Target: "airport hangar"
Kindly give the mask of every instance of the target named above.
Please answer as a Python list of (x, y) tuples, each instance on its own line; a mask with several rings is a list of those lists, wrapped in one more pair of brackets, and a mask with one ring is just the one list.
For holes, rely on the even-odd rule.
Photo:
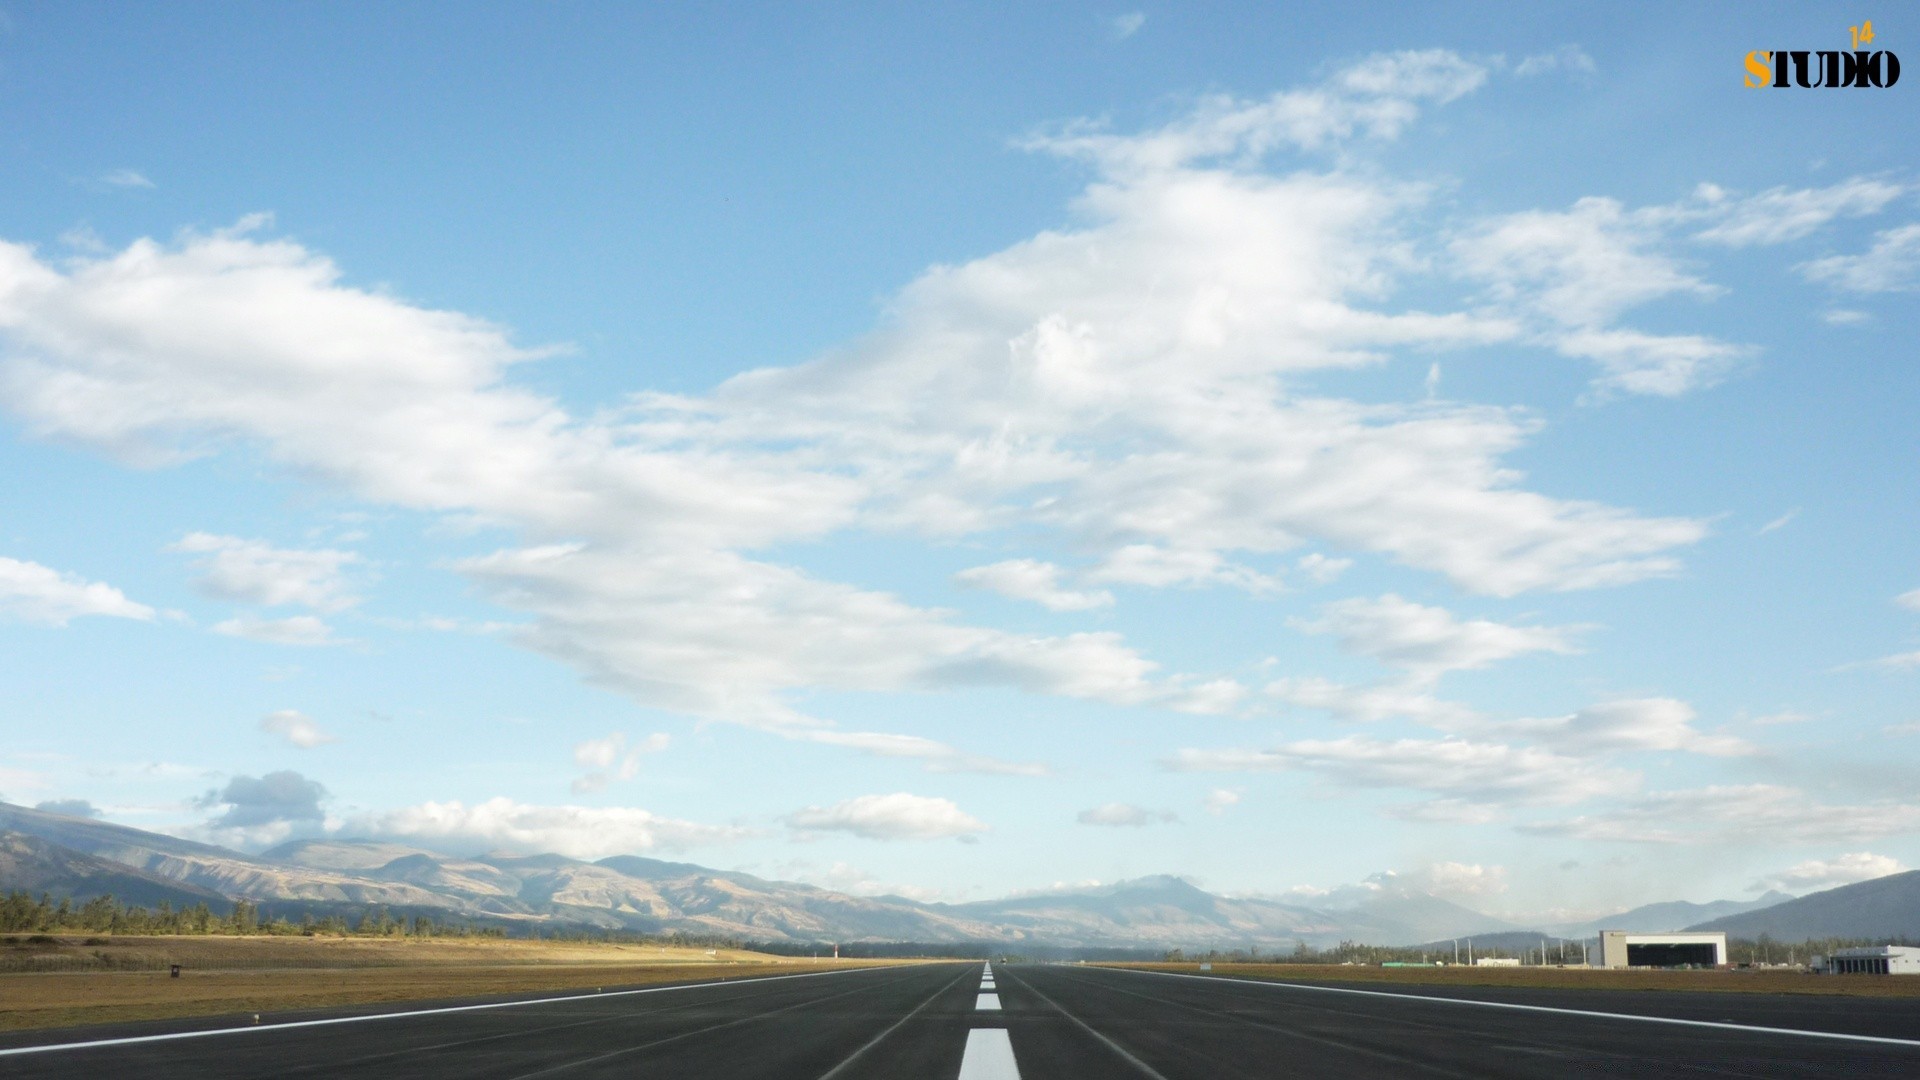
[(1698, 966), (1719, 967), (1728, 964), (1726, 933), (1722, 932), (1635, 933), (1623, 931), (1601, 931), (1601, 968)]

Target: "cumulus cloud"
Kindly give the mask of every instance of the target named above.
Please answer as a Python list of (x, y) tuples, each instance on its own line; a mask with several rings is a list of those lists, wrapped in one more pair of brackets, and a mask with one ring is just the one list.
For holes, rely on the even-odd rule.
[(276, 711), (262, 718), (259, 725), (261, 730), (280, 736), (293, 745), (302, 748), (312, 748), (337, 741), (336, 737), (323, 730), (311, 718), (296, 710), (289, 709)]
[(201, 592), (216, 599), (267, 606), (302, 605), (325, 611), (339, 611), (359, 601), (347, 593), (343, 570), (360, 559), (355, 553), (330, 549), (308, 550), (275, 548), (261, 541), (194, 531), (168, 547), (170, 551), (199, 555), (194, 583)]
[(355, 820), (350, 827), (369, 835), (409, 840), (436, 847), (470, 853), (503, 850), (529, 854), (554, 853), (590, 861), (620, 854), (678, 850), (729, 843), (751, 834), (745, 827), (710, 825), (663, 817), (639, 808), (535, 805), (498, 797), (470, 805), (457, 801), (425, 803)]
[(1201, 802), (1207, 812), (1214, 815), (1221, 815), (1242, 801), (1243, 796), (1239, 791), (1232, 789), (1218, 788), (1210, 791)]
[(1599, 796), (1627, 794), (1637, 786), (1636, 775), (1542, 748), (1454, 738), (1388, 740), (1351, 736), (1332, 740), (1302, 740), (1265, 749), (1182, 749), (1165, 762), (1178, 771), (1300, 771), (1347, 786), (1423, 791), (1438, 797), (1440, 817), (1488, 816), (1489, 809), (1517, 805), (1564, 805)]
[(1295, 707), (1326, 711), (1340, 720), (1357, 723), (1372, 723), (1401, 718), (1444, 729), (1470, 724), (1478, 716), (1473, 710), (1461, 704), (1440, 699), (1422, 685), (1385, 684), (1357, 686), (1312, 677), (1277, 679), (1265, 688), (1267, 694)]
[(1527, 211), (1496, 218), (1469, 231), (1451, 245), (1462, 273), (1487, 283), (1490, 299), (1529, 319), (1538, 337), (1566, 355), (1593, 361), (1600, 367), (1599, 388), (1672, 397), (1716, 380), (1741, 352), (1736, 346), (1699, 335), (1657, 335), (1618, 326), (1615, 321), (1630, 309), (1669, 296), (1713, 297), (1720, 291), (1686, 271), (1661, 245), (1669, 215), (1660, 208), (1635, 213), (1613, 199), (1588, 196), (1566, 211)]
[(1903, 186), (1875, 178), (1855, 177), (1830, 187), (1793, 190), (1781, 187), (1742, 198), (1734, 198), (1715, 186), (1705, 185), (1699, 194), (1717, 212), (1718, 220), (1696, 234), (1698, 239), (1734, 247), (1776, 244), (1805, 237), (1837, 218), (1863, 216), (1879, 212), (1908, 190)]
[(81, 818), (98, 818), (102, 816), (101, 811), (87, 800), (81, 799), (59, 799), (43, 801), (35, 805), (35, 809), (45, 812)]
[(248, 846), (272, 844), (300, 832), (317, 832), (323, 825), (325, 815), (320, 804), (327, 796), (324, 786), (293, 771), (281, 770), (256, 777), (243, 775), (233, 776), (223, 788), (209, 789), (193, 803), (199, 809), (221, 811), (203, 824), (202, 830), (220, 841)]
[(1377, 599), (1355, 598), (1325, 605), (1318, 620), (1294, 620), (1297, 627), (1309, 633), (1336, 635), (1342, 648), (1406, 670), (1419, 679), (1433, 679), (1448, 671), (1483, 668), (1513, 657), (1541, 651), (1568, 654), (1576, 651), (1571, 639), (1579, 628), (1514, 626), (1487, 620), (1460, 620), (1444, 609), (1411, 602), (1391, 593)]
[(1286, 891), (1282, 898), (1335, 910), (1348, 908), (1385, 897), (1399, 898), (1433, 896), (1458, 901), (1470, 901), (1501, 894), (1507, 890), (1509, 875), (1503, 866), (1441, 860), (1409, 870), (1390, 870), (1374, 873), (1357, 882), (1329, 887), (1308, 885), (1296, 886)]
[(1835, 255), (1807, 262), (1800, 269), (1809, 280), (1824, 283), (1837, 290), (1864, 293), (1903, 291), (1913, 288), (1920, 268), (1920, 222), (1877, 233), (1871, 249), (1858, 255)]
[(1898, 595), (1894, 602), (1898, 605), (1912, 611), (1920, 612), (1920, 588)]
[(1666, 697), (1611, 701), (1594, 705), (1567, 716), (1548, 719), (1515, 721), (1492, 726), (1498, 731), (1520, 734), (1567, 751), (1586, 753), (1642, 750), (1683, 751), (1714, 756), (1738, 756), (1756, 753), (1754, 745), (1731, 735), (1702, 733), (1693, 726), (1698, 714), (1688, 703)]
[(63, 627), (73, 618), (88, 616), (106, 616), (148, 621), (156, 616), (154, 609), (129, 599), (118, 589), (104, 583), (94, 582), (32, 562), (0, 557), (0, 614), (31, 622)]
[(1822, 804), (1801, 790), (1778, 785), (1754, 784), (1717, 786), (1647, 793), (1607, 811), (1562, 820), (1524, 824), (1519, 828), (1535, 834), (1578, 839), (1661, 844), (1684, 844), (1749, 840), (1774, 844), (1861, 840), (1920, 831), (1920, 805), (1889, 801), (1855, 804)]
[(1906, 869), (1898, 859), (1868, 852), (1855, 852), (1838, 855), (1831, 859), (1809, 860), (1758, 880), (1749, 886), (1749, 891), (1779, 890), (1796, 893), (1818, 891), (1899, 873)]
[(343, 644), (343, 640), (335, 637), (331, 626), (318, 617), (305, 615), (274, 619), (265, 619), (249, 614), (243, 614), (216, 624), (211, 628), (217, 633), (263, 643), (306, 647), (327, 646)]
[(1122, 802), (1114, 802), (1080, 811), (1076, 816), (1076, 821), (1083, 825), (1136, 828), (1150, 825), (1178, 822), (1178, 816), (1171, 811), (1150, 809)]
[(1108, 606), (1115, 602), (1112, 594), (1103, 590), (1075, 590), (1064, 588), (1059, 584), (1060, 568), (1052, 563), (1029, 559), (1015, 559), (963, 570), (954, 576), (960, 584), (987, 589), (1011, 598), (1032, 601), (1055, 611), (1079, 611)]
[[(769, 554), (854, 529), (893, 542), (1047, 534), (1090, 560), (1089, 584), (1278, 586), (1263, 566), (1309, 544), (1381, 557), (1489, 595), (1610, 586), (1671, 573), (1704, 524), (1530, 491), (1506, 461), (1541, 427), (1526, 411), (1431, 402), (1379, 406), (1300, 393), (1298, 376), (1383, 362), (1389, 355), (1526, 340), (1545, 316), (1519, 299), (1570, 276), (1496, 224), (1473, 266), (1516, 289), (1506, 311), (1406, 311), (1394, 288), (1415, 266), (1404, 229), (1428, 195), (1358, 169), (1269, 169), (1269, 156), (1393, 138), (1426, 111), (1476, 90), (1488, 67), (1439, 50), (1370, 56), (1316, 84), (1253, 100), (1209, 97), (1168, 126), (1132, 134), (1076, 123), (1027, 140), (1032, 149), (1085, 162), (1092, 173), (1067, 225), (964, 263), (931, 268), (900, 291), (873, 332), (805, 364), (743, 373), (705, 394), (637, 393), (620, 407), (580, 417), (512, 380), (536, 356), (485, 321), (350, 285), (332, 262), (251, 218), (230, 229), (48, 261), (23, 244), (0, 244), (0, 402), (35, 434), (80, 443), (148, 467), (246, 447), (290, 472), (369, 502), (506, 530), (509, 547), (459, 565), (489, 597), (532, 618), (517, 640), (646, 705), (950, 767), (995, 766), (988, 758), (898, 732), (843, 732), (793, 706), (809, 690), (885, 692), (993, 687), (1124, 704), (1219, 711), (1242, 690), (1217, 674), (1165, 672), (1114, 633), (1036, 636), (965, 624), (951, 613), (777, 564)], [(336, 577), (237, 573), (222, 586), (236, 595), (292, 597), (324, 611), (349, 599)], [(300, 645), (335, 640), (317, 617), (222, 622), (221, 632)], [(1566, 332), (1624, 333), (1601, 317), (1651, 293), (1615, 282), (1612, 302)], [(1627, 265), (1662, 267), (1672, 290), (1707, 289), (1630, 241)], [(1601, 209), (1576, 212), (1572, 233), (1632, 233)], [(249, 541), (215, 537), (201, 553), (212, 571)], [(1501, 268), (1497, 244), (1512, 248), (1519, 268)]]
[(584, 741), (574, 747), (573, 755), (576, 763), (591, 770), (571, 783), (571, 789), (576, 795), (603, 790), (611, 781), (629, 781), (638, 774), (643, 755), (663, 752), (671, 746), (671, 737), (664, 733), (653, 733), (629, 746), (626, 734), (615, 731), (604, 738)]
[(964, 812), (952, 800), (902, 793), (854, 797), (827, 807), (807, 807), (788, 816), (787, 823), (795, 830), (806, 833), (837, 831), (867, 839), (889, 841), (902, 840), (973, 839), (988, 829), (984, 823)]

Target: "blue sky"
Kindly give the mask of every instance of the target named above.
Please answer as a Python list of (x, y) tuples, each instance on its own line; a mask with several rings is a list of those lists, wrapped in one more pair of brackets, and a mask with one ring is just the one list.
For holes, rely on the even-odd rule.
[[(5, 4), (0, 33), (0, 692), (9, 703), (0, 793), (12, 801), (84, 800), (110, 819), (253, 848), (312, 833), (389, 836), (435, 847), (650, 853), (848, 888), (954, 899), (1169, 871), (1222, 891), (1300, 898), (1381, 876), (1519, 917), (1831, 885), (1919, 863), (1920, 604), (1912, 336), (1920, 247), (1912, 89), (1748, 90), (1740, 78), (1749, 49), (1844, 49), (1859, 12), (1820, 4), (1604, 16), (1587, 8), (1107, 8), (670, 12), (609, 6), (369, 9)], [(1907, 28), (1886, 20), (1876, 47), (1904, 51)]]

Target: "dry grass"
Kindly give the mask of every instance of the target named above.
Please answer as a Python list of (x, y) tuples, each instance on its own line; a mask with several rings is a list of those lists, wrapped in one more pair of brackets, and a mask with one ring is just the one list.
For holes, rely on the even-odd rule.
[(0, 974), (0, 1031), (225, 1014), (279, 1013), (318, 1007), (646, 985), (674, 981), (727, 979), (871, 965), (877, 962), (780, 957), (737, 950), (495, 940), (391, 940), (304, 938), (117, 937), (89, 947), (78, 937), (64, 938), (60, 949), (86, 955), (101, 953), (132, 963), (162, 960), (184, 966), (178, 980), (159, 970)]
[[(1920, 997), (1920, 978), (1815, 975), (1799, 971), (1763, 969), (1643, 971), (1545, 967), (1493, 968), (1458, 966), (1423, 968), (1389, 968), (1335, 965), (1215, 963), (1210, 974), (1280, 981), (1439, 986), (1714, 992)], [(1195, 974), (1197, 962), (1107, 964), (1103, 966)]]

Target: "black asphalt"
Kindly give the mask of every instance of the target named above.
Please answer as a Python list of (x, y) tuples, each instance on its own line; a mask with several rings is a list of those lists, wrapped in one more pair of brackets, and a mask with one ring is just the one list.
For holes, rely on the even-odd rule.
[[(1787, 1027), (1920, 1041), (1920, 1008), (1897, 999), (1731, 994), (1635, 994), (1603, 991), (1445, 992), (1416, 988), (1358, 995), (1311, 988), (1068, 966), (996, 966), (1001, 1012), (975, 1012), (981, 965), (955, 963), (716, 983), (629, 994), (608, 993), (487, 1008), (298, 1027), (292, 1022), (350, 1016), (347, 1012), (271, 1016), (239, 1033), (0, 1056), (0, 1077), (221, 1078), (253, 1077), (586, 1078), (921, 1078), (955, 1080), (971, 1027), (1005, 1027), (1026, 1080), (1122, 1077), (1201, 1078), (1261, 1077), (1920, 1077), (1920, 1047), (1761, 1032), (1752, 1028)], [(183, 1024), (9, 1035), (0, 1048), (192, 1029)], [(1677, 1017), (1746, 1028), (1699, 1027), (1468, 1004), (1462, 998), (1562, 1009)]]

